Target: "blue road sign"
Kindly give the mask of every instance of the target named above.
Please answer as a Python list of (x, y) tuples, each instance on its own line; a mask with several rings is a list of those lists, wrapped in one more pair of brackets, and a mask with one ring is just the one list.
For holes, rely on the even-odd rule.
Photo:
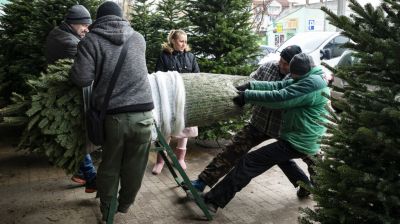
[(309, 21), (308, 19), (308, 27), (307, 25), (308, 30), (313, 31), (311, 30), (315, 30), (315, 20), (314, 19), (310, 19)]

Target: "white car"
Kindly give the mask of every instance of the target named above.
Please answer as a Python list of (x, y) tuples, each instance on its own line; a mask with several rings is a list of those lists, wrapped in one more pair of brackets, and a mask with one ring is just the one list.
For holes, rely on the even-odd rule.
[[(332, 67), (338, 68), (344, 66), (350, 66), (357, 62), (358, 60), (352, 54), (353, 52), (349, 50), (346, 50), (342, 55), (341, 57), (326, 61), (327, 64)], [(340, 78), (332, 74), (333, 78), (332, 86), (335, 87), (342, 89), (348, 84)], [(336, 100), (341, 98), (343, 94), (342, 92), (335, 91), (333, 88), (331, 92), (331, 97)]]
[(260, 45), (259, 48), (259, 54), (254, 61), (254, 63), (252, 60), (251, 64), (257, 65), (259, 62), (261, 60), (266, 56), (271, 53), (275, 52), (276, 50), (276, 48), (271, 46), (264, 45)]
[(301, 47), (303, 53), (309, 54), (313, 59), (316, 65), (320, 64), (322, 60), (329, 60), (335, 58), (339, 58), (345, 50), (342, 45), (350, 41), (348, 38), (342, 35), (338, 32), (305, 32), (303, 33), (299, 33), (294, 36), (285, 42), (273, 53), (269, 54), (261, 60), (260, 59), (259, 65), (263, 64), (267, 62), (279, 60), (280, 56), (280, 52), (285, 48), (291, 45), (297, 45)]

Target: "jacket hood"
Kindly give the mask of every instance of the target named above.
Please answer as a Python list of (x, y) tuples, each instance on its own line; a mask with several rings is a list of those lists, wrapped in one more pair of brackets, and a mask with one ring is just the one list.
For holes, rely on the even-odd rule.
[(322, 77), (323, 75), (323, 71), (321, 67), (320, 66), (316, 66), (312, 68), (311, 69), (309, 72), (302, 76), (299, 76), (299, 78), (295, 79), (294, 78), (295, 82), (296, 82), (300, 80), (304, 79), (310, 76), (311, 75), (317, 75)]
[(129, 22), (122, 18), (117, 16), (111, 15), (107, 15), (109, 16), (104, 16), (96, 20), (90, 27), (90, 32), (98, 35), (108, 40), (112, 43), (116, 45), (122, 45), (129, 37), (133, 32), (133, 30), (130, 25)]

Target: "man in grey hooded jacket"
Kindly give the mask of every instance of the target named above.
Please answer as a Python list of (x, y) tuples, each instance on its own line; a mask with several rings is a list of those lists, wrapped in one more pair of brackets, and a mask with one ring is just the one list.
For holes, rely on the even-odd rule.
[(99, 111), (104, 99), (105, 95), (123, 45), (128, 43), (128, 51), (109, 102), (105, 122), (105, 142), (103, 146), (102, 159), (98, 170), (97, 187), (101, 203), (100, 208), (103, 215), (103, 220), (107, 220), (112, 197), (117, 193), (119, 181), (121, 181), (121, 187), (118, 198), (118, 212), (126, 213), (133, 202), (140, 187), (147, 163), (151, 138), (151, 129), (153, 124), (152, 109), (154, 109), (145, 58), (145, 41), (142, 35), (132, 29), (129, 23), (122, 18), (122, 10), (115, 2), (107, 1), (100, 6), (97, 11), (97, 20), (90, 26), (90, 33), (79, 43), (77, 57), (72, 68), (72, 81), (79, 86), (89, 86), (94, 80), (92, 96), (93, 101), (92, 105)]

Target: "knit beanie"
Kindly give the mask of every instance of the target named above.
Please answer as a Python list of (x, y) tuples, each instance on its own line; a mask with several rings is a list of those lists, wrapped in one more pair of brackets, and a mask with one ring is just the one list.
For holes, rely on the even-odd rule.
[(97, 9), (96, 19), (98, 19), (101, 17), (109, 15), (113, 15), (118, 16), (122, 18), (123, 16), (122, 10), (115, 2), (109, 1), (107, 1), (105, 2), (99, 6), (98, 11)]
[(311, 70), (312, 66), (314, 63), (311, 57), (308, 55), (304, 53), (300, 53), (300, 54), (295, 55), (291, 61), (289, 66), (290, 68), (290, 73), (302, 76), (306, 74)]
[(69, 24), (91, 24), (92, 22), (92, 20), (89, 11), (82, 5), (74, 5), (69, 9), (65, 18), (65, 22)]
[(300, 47), (296, 45), (292, 45), (283, 49), (280, 55), (287, 63), (291, 63), (290, 62), (295, 55), (301, 53), (302, 51)]

